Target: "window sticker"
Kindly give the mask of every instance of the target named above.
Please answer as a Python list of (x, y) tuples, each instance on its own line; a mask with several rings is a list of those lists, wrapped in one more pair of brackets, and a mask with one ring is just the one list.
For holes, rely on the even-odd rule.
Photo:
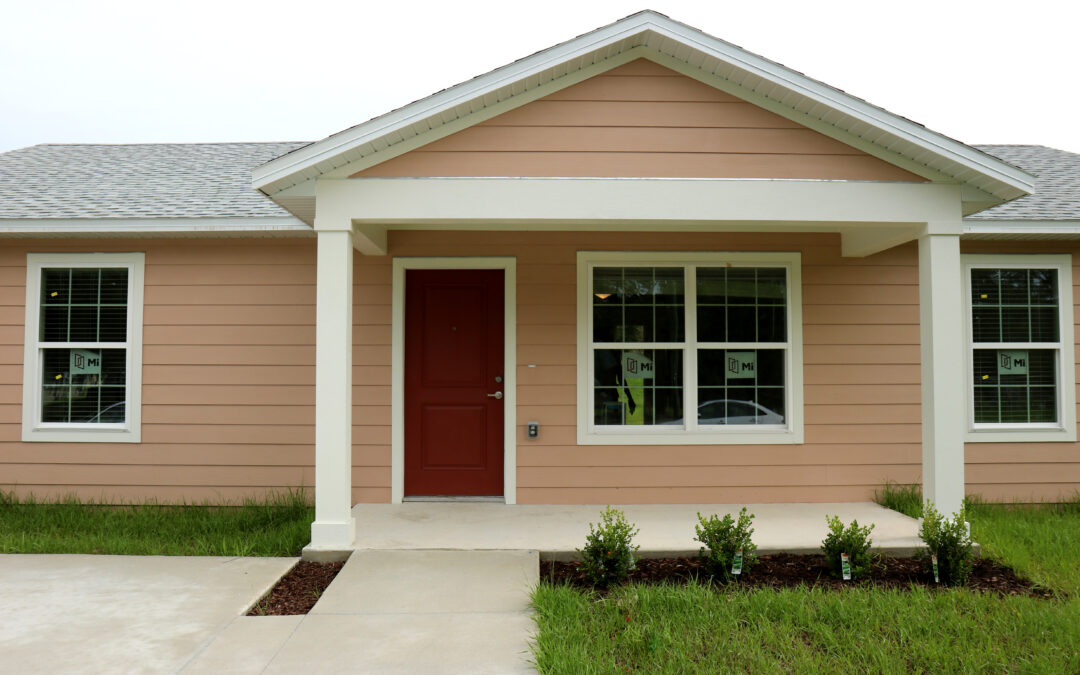
[(77, 349), (72, 349), (70, 352), (70, 372), (72, 376), (79, 375), (101, 375), (101, 354), (96, 351)]
[(998, 362), (997, 375), (1028, 375), (1028, 369), (1029, 357), (1028, 350), (998, 350)]
[(752, 379), (756, 377), (757, 353), (753, 351), (728, 351), (726, 355), (726, 379), (729, 381), (735, 379)]
[(634, 378), (645, 379), (653, 379), (655, 371), (653, 361), (640, 352), (624, 351), (622, 360), (623, 380), (626, 381)]

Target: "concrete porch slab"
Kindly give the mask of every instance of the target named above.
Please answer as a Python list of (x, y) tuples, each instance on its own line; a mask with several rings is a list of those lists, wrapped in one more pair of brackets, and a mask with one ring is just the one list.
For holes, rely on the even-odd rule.
[[(599, 522), (604, 505), (519, 505), (449, 502), (409, 502), (401, 504), (360, 504), (352, 507), (356, 522), (355, 549), (398, 549), (495, 550), (530, 549), (539, 551), (541, 560), (567, 560), (577, 558), (576, 549), (583, 546), (590, 524)], [(870, 502), (850, 503), (745, 504), (754, 516), (754, 540), (761, 553), (817, 553), (827, 530), (826, 515), (838, 515), (846, 524), (856, 518), (861, 525), (874, 524), (873, 547), (891, 555), (910, 555), (920, 544), (917, 520)], [(616, 505), (640, 531), (635, 540), (643, 557), (667, 557), (696, 555), (701, 545), (693, 539), (698, 515), (736, 513), (744, 505), (722, 504), (693, 505)]]

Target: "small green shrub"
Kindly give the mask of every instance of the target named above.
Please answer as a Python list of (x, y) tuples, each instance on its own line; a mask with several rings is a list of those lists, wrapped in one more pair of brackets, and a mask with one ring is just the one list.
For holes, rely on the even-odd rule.
[(918, 552), (918, 556), (927, 572), (933, 573), (932, 554), (937, 556), (940, 583), (949, 586), (960, 586), (965, 584), (973, 566), (973, 550), (967, 525), (966, 509), (962, 506), (959, 513), (954, 513), (951, 521), (937, 511), (931, 502), (927, 501), (923, 510), (923, 516), (919, 532), (920, 537), (926, 545), (926, 549)]
[(847, 552), (852, 580), (862, 578), (868, 574), (871, 564), (870, 548), (872, 543), (870, 534), (875, 525), (860, 527), (855, 519), (846, 529), (838, 516), (827, 516), (829, 532), (822, 542), (822, 549), (830, 572), (834, 577), (842, 578), (842, 569), (841, 554)]
[(706, 519), (698, 512), (699, 523), (695, 528), (697, 540), (705, 545), (699, 549), (699, 557), (703, 562), (709, 575), (716, 580), (730, 581), (733, 576), (731, 572), (736, 553), (741, 548), (743, 553), (742, 572), (748, 572), (758, 561), (755, 553), (757, 548), (750, 538), (754, 531), (750, 526), (754, 517), (744, 506), (740, 511), (737, 522), (729, 513), (721, 519), (715, 514)]
[(603, 511), (601, 523), (596, 526), (590, 522), (590, 530), (584, 549), (578, 549), (578, 553), (582, 555), (587, 580), (596, 587), (605, 588), (625, 582), (634, 566), (634, 555), (639, 547), (632, 544), (632, 538), (640, 531), (628, 522), (622, 512), (609, 506)]

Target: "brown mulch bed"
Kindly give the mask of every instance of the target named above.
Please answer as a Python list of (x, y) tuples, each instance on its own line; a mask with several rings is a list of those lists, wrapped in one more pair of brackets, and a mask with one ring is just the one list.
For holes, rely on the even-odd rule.
[[(776, 589), (803, 586), (839, 590), (856, 586), (908, 589), (913, 585), (936, 587), (932, 574), (923, 571), (917, 558), (882, 557), (874, 566), (870, 580), (861, 582), (843, 581), (829, 575), (823, 555), (772, 554), (760, 556), (758, 565), (740, 577), (736, 584), (741, 587)], [(966, 587), (975, 590), (1000, 594), (1051, 598), (1055, 595), (1051, 590), (1035, 586), (1032, 582), (1017, 575), (1012, 569), (994, 561), (980, 558), (975, 560), (973, 570)], [(692, 579), (707, 579), (703, 566), (697, 558), (639, 559), (630, 577), (631, 582), (650, 584), (674, 583), (683, 584)], [(567, 584), (584, 589), (590, 589), (580, 562), (542, 562), (541, 575), (545, 581), (555, 584)]]
[(266, 596), (259, 600), (249, 612), (247, 616), (261, 616), (300, 615), (307, 614), (344, 565), (344, 562), (322, 563), (301, 561), (284, 576), (277, 583)]

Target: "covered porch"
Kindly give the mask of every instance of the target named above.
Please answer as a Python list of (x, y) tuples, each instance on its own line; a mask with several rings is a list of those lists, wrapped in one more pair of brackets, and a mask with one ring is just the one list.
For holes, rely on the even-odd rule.
[[(414, 179), (406, 182), (374, 179), (366, 181), (319, 181), (315, 228), (318, 238), (316, 361), (316, 508), (310, 553), (384, 547), (380, 530), (397, 539), (397, 520), (435, 523), (401, 548), (467, 546), (454, 538), (440, 546), (422, 543), (464, 526), (466, 514), (492, 529), (494, 538), (476, 548), (534, 548), (553, 555), (574, 552), (599, 514), (599, 506), (539, 508), (536, 521), (500, 526), (500, 509), (510, 518), (526, 504), (713, 502), (713, 507), (666, 506), (642, 515), (642, 551), (696, 553), (693, 531), (696, 512), (723, 512), (722, 502), (783, 502), (778, 521), (765, 524), (764, 517), (782, 504), (762, 504), (758, 531), (767, 550), (815, 551), (824, 535), (826, 512), (879, 524), (879, 543), (909, 551), (917, 531), (913, 520), (893, 533), (883, 523), (908, 521), (866, 502), (849, 514), (868, 491), (832, 491), (838, 466), (855, 463), (862, 443), (890, 444), (890, 429), (906, 434), (899, 441), (912, 445), (920, 433), (923, 493), (948, 513), (958, 509), (963, 493), (961, 330), (959, 257), (960, 193), (955, 186), (899, 183), (836, 183), (819, 181), (643, 180)], [(915, 309), (921, 339), (900, 346), (905, 398), (921, 384), (921, 410), (905, 406), (902, 430), (887, 424), (896, 415), (854, 420), (873, 430), (871, 439), (846, 435), (845, 418), (816, 418), (809, 445), (802, 440), (802, 405), (791, 405), (794, 432), (789, 447), (756, 445), (754, 452), (652, 451), (578, 442), (572, 417), (585, 384), (570, 352), (584, 344), (577, 332), (584, 323), (571, 304), (585, 282), (568, 275), (579, 252), (619, 248), (643, 251), (795, 251), (813, 271), (814, 308), (825, 306), (838, 285), (874, 284), (876, 270), (868, 268), (858, 280), (844, 258), (865, 258), (905, 243), (918, 243), (897, 254), (894, 265), (913, 271), (901, 298)], [(501, 504), (401, 504), (409, 495), (453, 493), (404, 490), (403, 281), (405, 267), (478, 268), (502, 260), (506, 287), (504, 478)], [(363, 435), (354, 435), (352, 391), (353, 325), (365, 325), (369, 306), (352, 300), (354, 270), (381, 264), (391, 296), (389, 472), (389, 504), (355, 507), (353, 445)], [(699, 479), (690, 467), (706, 465), (713, 474), (739, 474), (737, 489), (721, 499), (714, 489), (673, 495), (669, 486)], [(620, 498), (615, 492), (629, 485), (621, 476), (654, 474), (663, 456), (674, 462), (664, 485)], [(878, 485), (892, 474), (871, 464), (912, 461), (889, 448), (873, 448), (861, 485)], [(789, 494), (761, 492), (779, 464), (786, 481), (820, 481), (820, 490)], [(550, 415), (517, 396), (518, 389), (542, 385), (556, 392), (540, 403), (563, 406)], [(536, 345), (554, 340), (561, 360), (515, 359), (516, 347)], [(837, 350), (827, 335), (814, 358), (816, 377), (831, 370)], [(548, 328), (539, 313), (553, 292), (566, 307), (556, 327)], [(501, 540), (503, 531), (537, 535), (541, 531), (562, 532), (553, 539)], [(839, 302), (829, 317), (820, 312), (804, 323), (829, 324), (837, 312), (850, 317), (849, 303)], [(529, 439), (520, 421), (536, 419), (547, 427), (537, 440)], [(579, 468), (616, 466), (623, 456), (630, 468), (596, 478), (599, 470)], [(803, 368), (792, 367), (791, 389), (801, 396)], [(795, 279), (791, 305), (801, 313), (802, 283)], [(557, 474), (561, 482), (545, 492), (538, 476)], [(876, 364), (874, 339), (859, 353)], [(874, 296), (859, 297), (857, 307), (877, 302)], [(566, 466), (552, 472), (545, 465), (560, 462)], [(800, 330), (803, 317), (791, 321)]]

